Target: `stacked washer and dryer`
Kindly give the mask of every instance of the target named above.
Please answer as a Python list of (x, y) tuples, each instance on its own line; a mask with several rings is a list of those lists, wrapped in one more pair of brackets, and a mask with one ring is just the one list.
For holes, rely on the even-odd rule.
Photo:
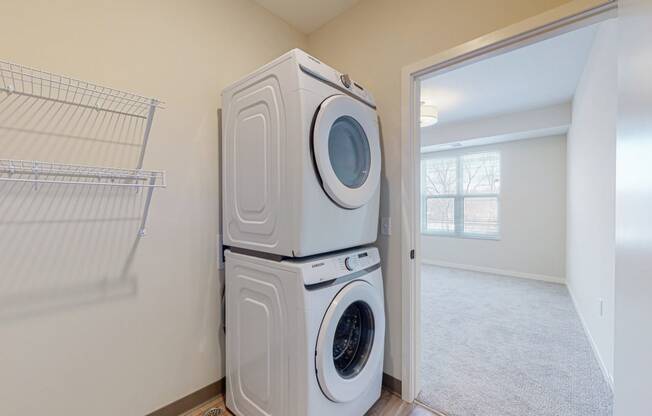
[(384, 347), (385, 319), (382, 277), (378, 250), (368, 245), (377, 239), (381, 158), (378, 121), (373, 96), (358, 83), (296, 48), (223, 90), (223, 228), (226, 268), (226, 339), (227, 407), (238, 416), (362, 416), (380, 396)]

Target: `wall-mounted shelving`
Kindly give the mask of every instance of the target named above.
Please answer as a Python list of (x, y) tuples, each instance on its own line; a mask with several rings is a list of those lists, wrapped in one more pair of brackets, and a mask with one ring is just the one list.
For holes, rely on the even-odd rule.
[(122, 169), (53, 163), (47, 162), (0, 159), (0, 181), (17, 182), (29, 182), (37, 185), (42, 183), (55, 184), (83, 185), (98, 186), (116, 186), (136, 188), (157, 188), (166, 186), (164, 171), (150, 171), (139, 169)]
[[(43, 149), (49, 153), (36, 158), (42, 160), (54, 153), (57, 162), (70, 162), (67, 157), (78, 145), (79, 140), (90, 140), (103, 145), (102, 153), (121, 153), (122, 160), (111, 161), (123, 167), (142, 168), (155, 111), (163, 106), (161, 101), (25, 66), (0, 60), (0, 137), (11, 134), (15, 141), (6, 144), (7, 149), (12, 150), (23, 147)], [(43, 139), (57, 139), (57, 148), (47, 148), (53, 144)]]
[(159, 107), (162, 103), (157, 100), (117, 90), (64, 76), (58, 75), (22, 65), (0, 60), (0, 89), (8, 94), (17, 94), (35, 98), (44, 99), (91, 109), (147, 119), (153, 108)]
[(166, 186), (165, 172), (142, 170), (143, 162), (156, 109), (162, 108), (162, 101), (9, 62), (0, 60), (0, 158), (0, 182), (31, 183), (37, 191), (42, 183), (52, 186), (63, 185), (142, 188), (147, 194), (139, 236), (143, 236), (153, 190)]

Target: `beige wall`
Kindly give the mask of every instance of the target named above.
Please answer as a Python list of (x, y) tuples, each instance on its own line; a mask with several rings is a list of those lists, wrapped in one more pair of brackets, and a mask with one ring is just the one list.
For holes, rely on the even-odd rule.
[[(22, 414), (140, 416), (224, 377), (220, 298), (222, 279), (216, 268), (216, 236), (218, 228), (219, 166), (216, 111), (219, 106), (222, 87), (293, 47), (307, 48), (306, 37), (252, 2), (237, 0), (145, 1), (11, 0), (1, 2), (0, 59), (17, 62), (165, 100), (167, 107), (157, 113), (144, 168), (167, 170), (169, 187), (154, 194), (147, 235), (142, 241), (133, 264), (136, 288), (120, 295), (110, 295), (102, 284), (100, 262), (112, 267), (126, 260), (100, 250), (89, 254), (97, 257), (76, 259), (76, 250), (66, 252), (60, 261), (94, 266), (87, 275), (81, 271), (74, 276), (90, 290), (82, 294), (69, 289), (70, 277), (46, 270), (32, 281), (6, 271), (17, 264), (0, 264), (0, 290), (20, 285), (30, 293), (43, 286), (49, 299), (62, 290), (72, 296), (59, 301), (56, 309), (37, 296), (18, 299), (33, 306), (31, 313), (0, 316), (0, 415)], [(23, 233), (16, 233), (8, 246), (6, 229), (0, 224), (0, 246), (22, 247), (21, 252), (31, 254), (25, 261), (41, 263), (50, 251), (78, 237), (31, 240)], [(89, 246), (99, 240), (89, 236)], [(79, 223), (70, 228), (79, 233)]]
[[(350, 73), (377, 96), (383, 130), (384, 172), (381, 213), (393, 218), (392, 236), (378, 239), (384, 257), (388, 314), (386, 371), (398, 378), (401, 371), (400, 200), (400, 67), (556, 6), (565, 0), (502, 1), (362, 0), (359, 4), (306, 39), (273, 15), (245, 0), (138, 1), (12, 0), (3, 2), (0, 29), (0, 59), (14, 61), (163, 99), (167, 108), (157, 113), (145, 167), (167, 170), (169, 187), (154, 194), (147, 235), (138, 249), (133, 268), (137, 289), (125, 296), (109, 296), (100, 285), (93, 296), (70, 299), (52, 309), (0, 320), (0, 414), (39, 413), (46, 405), (49, 415), (85, 414), (90, 408), (95, 415), (141, 415), (219, 379), (224, 375), (222, 341), (219, 335), (221, 278), (215, 266), (215, 243), (219, 214), (217, 193), (219, 189), (216, 114), (222, 87), (291, 48), (300, 46), (334, 67)], [(51, 285), (66, 280), (66, 276), (49, 276)]]
[[(568, 134), (567, 165), (568, 178), (567, 211), (567, 284), (604, 372), (613, 385), (615, 260), (616, 160), (617, 80), (618, 27), (615, 19), (600, 24), (583, 73), (578, 85), (573, 102), (572, 124)], [(603, 301), (602, 312), (599, 302)]]
[(354, 7), (309, 36), (309, 52), (339, 70), (348, 73), (374, 94), (377, 100), (381, 122), (383, 139), (384, 168), (381, 199), (381, 216), (391, 216), (393, 227), (391, 237), (380, 236), (378, 243), (383, 257), (388, 319), (385, 371), (397, 378), (401, 377), (401, 317), (400, 198), (400, 153), (400, 124), (401, 110), (400, 72), (403, 66), (563, 4), (566, 0), (504, 0), (492, 1), (476, 0), (464, 1), (404, 0), (363, 0)]
[(565, 276), (566, 202), (566, 137), (561, 135), (474, 147), (463, 150), (438, 152), (442, 156), (465, 152), (497, 151), (501, 155), (500, 236), (499, 240), (444, 237), (425, 234), (421, 237), (422, 261), (453, 267), (467, 268), (554, 281), (563, 281)]

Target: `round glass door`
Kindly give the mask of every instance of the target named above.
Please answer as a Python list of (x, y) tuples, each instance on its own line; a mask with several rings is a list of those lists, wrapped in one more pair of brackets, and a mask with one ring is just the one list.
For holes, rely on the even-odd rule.
[(316, 374), (321, 390), (332, 402), (348, 402), (354, 400), (366, 391), (372, 382), (377, 382), (382, 372), (383, 349), (385, 321), (382, 293), (365, 281), (358, 280), (348, 284), (334, 297), (324, 316), (317, 339), (315, 354)]
[(345, 310), (336, 327), (333, 345), (333, 359), (335, 368), (338, 374), (344, 378), (351, 378), (357, 376), (364, 367), (368, 359), (373, 346), (374, 332), (374, 323), (373, 314), (369, 306), (364, 302), (358, 301), (353, 303)]
[(340, 116), (332, 125), (328, 141), (329, 156), (330, 162), (337, 177), (345, 186), (355, 189), (363, 185), (366, 181), (368, 176), (371, 163), (371, 154), (368, 140), (363, 128), (355, 119), (349, 116)]
[(375, 110), (365, 104), (345, 95), (336, 95), (328, 98), (319, 106), (313, 129), (313, 148), (315, 160), (324, 190), (332, 200), (343, 208), (354, 209), (365, 205), (377, 192), (380, 182), (380, 169), (381, 159), (377, 115)]

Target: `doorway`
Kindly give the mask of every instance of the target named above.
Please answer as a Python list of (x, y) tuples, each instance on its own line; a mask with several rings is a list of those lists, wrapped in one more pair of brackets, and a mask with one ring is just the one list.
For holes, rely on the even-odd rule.
[[(515, 315), (521, 317), (533, 312), (532, 304), (543, 301), (548, 309), (572, 311), (553, 323), (545, 313), (515, 325), (535, 328), (530, 334), (536, 339), (542, 326), (560, 331), (551, 338), (552, 345), (572, 328), (580, 339), (568, 351), (582, 355), (587, 365), (569, 377), (578, 377), (581, 372), (600, 384), (582, 400), (597, 406), (610, 412), (610, 376), (613, 372), (613, 347), (600, 354), (609, 332), (595, 328), (612, 327), (613, 299), (603, 295), (609, 279), (599, 282), (598, 293), (575, 282), (573, 297), (566, 290), (566, 272), (574, 267), (565, 261), (566, 248), (554, 242), (567, 242), (567, 230), (559, 225), (565, 221), (566, 201), (558, 201), (567, 194), (557, 189), (569, 179), (550, 166), (565, 166), (566, 136), (569, 131), (573, 97), (584, 69), (585, 59), (575, 59), (577, 68), (565, 68), (577, 51), (565, 50), (567, 45), (592, 46), (597, 29), (592, 24), (614, 16), (612, 4), (584, 20), (558, 26), (554, 34), (548, 33), (477, 55), (466, 50), (467, 60), (451, 59), (459, 50), (439, 59), (448, 65), (431, 65), (430, 70), (413, 71), (413, 84), (408, 89), (412, 111), (406, 118), (414, 126), (435, 118), (438, 123), (430, 127), (413, 127), (411, 136), (419, 139), (411, 160), (404, 168), (404, 178), (411, 175), (419, 186), (414, 188), (410, 247), (416, 247), (415, 261), (407, 264), (413, 278), (404, 292), (404, 328), (404, 357), (408, 359), (404, 368), (404, 399), (417, 398), (439, 411), (452, 414), (472, 414), (435, 406), (432, 397), (450, 396), (460, 402), (459, 392), (469, 392), (469, 381), (485, 377), (490, 383), (478, 387), (477, 396), (492, 396), (486, 387), (503, 375), (511, 386), (520, 384), (510, 371), (530, 376), (538, 371), (558, 375), (563, 368), (581, 361), (576, 357), (567, 361), (546, 358), (557, 366), (529, 367), (527, 357), (520, 363), (510, 363), (511, 355), (496, 365), (506, 370), (498, 375), (487, 365), (494, 356), (506, 353), (496, 346), (507, 346), (503, 338), (490, 339), (505, 327), (488, 332), (483, 324), (504, 320), (506, 315), (499, 305), (515, 305), (498, 288), (512, 282), (508, 292), (522, 300), (535, 293)], [(543, 80), (524, 82), (538, 94), (518, 91), (519, 83), (500, 66), (509, 54), (521, 55), (520, 71), (530, 65), (550, 75), (550, 82), (558, 80), (565, 92), (552, 91)], [(459, 382), (467, 388), (457, 391), (434, 390), (436, 394), (424, 394), (436, 379), (445, 387), (452, 374), (471, 376), (470, 367), (451, 367), (448, 376), (441, 372), (447, 363), (458, 365), (483, 348), (487, 355), (475, 361), (482, 364), (471, 378)], [(524, 212), (535, 218), (537, 207), (547, 215), (558, 217), (539, 230), (555, 237), (530, 232), (533, 225), (522, 219), (514, 226), (514, 216)], [(473, 84), (489, 68), (503, 76), (507, 86), (491, 91), (485, 85)], [(528, 49), (545, 46), (553, 54), (538, 61), (532, 56), (523, 56)], [(455, 110), (456, 93), (471, 97), (478, 106), (463, 105)], [(531, 340), (531, 344), (517, 346), (530, 355), (543, 343)], [(514, 182), (524, 182), (521, 190), (539, 186), (539, 191), (518, 195)], [(438, 183), (426, 184), (425, 170), (443, 179)], [(515, 405), (528, 405), (521, 393), (513, 391)], [(495, 311), (494, 319), (488, 319), (487, 310), (472, 310), (478, 304)], [(555, 382), (535, 378), (534, 385), (553, 387)], [(474, 332), (481, 335), (475, 340), (455, 336)], [(531, 203), (530, 208), (515, 207), (514, 199)], [(476, 348), (457, 356), (471, 340)], [(525, 342), (524, 332), (510, 334), (519, 342)], [(514, 260), (539, 264), (534, 267), (522, 267)], [(436, 85), (437, 95), (428, 96), (428, 86)], [(462, 88), (450, 88), (456, 75)], [(485, 173), (471, 180), (471, 173), (479, 170)], [(557, 410), (549, 414), (582, 414), (572, 411), (564, 413)], [(506, 235), (515, 231), (523, 234), (517, 237)], [(596, 322), (593, 314), (598, 309), (601, 314)], [(440, 349), (430, 349), (433, 339)], [(491, 279), (497, 280), (494, 286), (486, 286)], [(545, 61), (560, 52), (555, 61)], [(446, 329), (441, 322), (449, 319), (449, 325)], [(574, 158), (581, 148), (573, 148)], [(556, 70), (547, 72), (545, 64)], [(485, 258), (472, 260), (473, 254)], [(485, 343), (484, 347), (477, 345), (479, 339)], [(511, 123), (512, 131), (503, 129)], [(506, 393), (504, 385), (497, 392)], [(573, 390), (570, 382), (565, 391)], [(527, 177), (528, 172), (539, 178)]]

